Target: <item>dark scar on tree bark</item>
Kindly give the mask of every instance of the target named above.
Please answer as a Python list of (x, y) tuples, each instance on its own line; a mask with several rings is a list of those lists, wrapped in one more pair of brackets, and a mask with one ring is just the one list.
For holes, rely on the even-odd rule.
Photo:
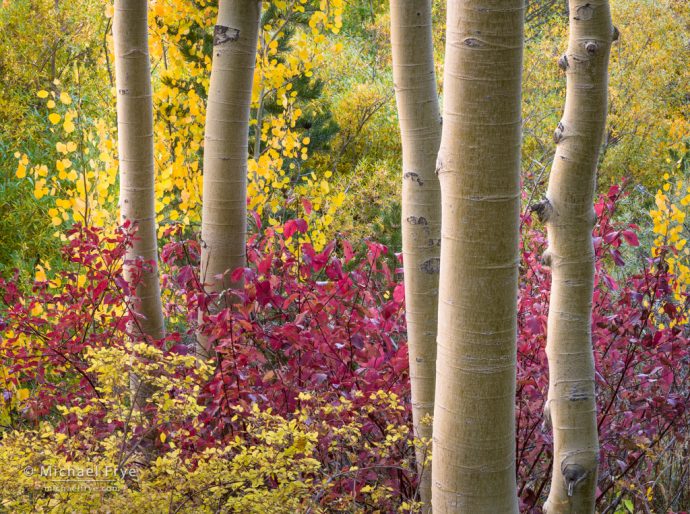
[(543, 223), (546, 223), (552, 214), (553, 208), (549, 200), (545, 198), (543, 201), (536, 204), (530, 207), (530, 212), (536, 213), (538, 220)]
[(440, 272), (440, 258), (435, 257), (423, 262), (420, 266), (420, 270), (427, 274), (436, 274)]
[(239, 40), (240, 30), (233, 28), (220, 25), (216, 25), (214, 28), (214, 32), (213, 45), (216, 46), (222, 45), (228, 42), (233, 42)]
[(428, 225), (428, 222), (425, 217), (421, 217), (411, 216), (407, 218), (407, 222), (411, 224), (412, 225)]
[(412, 181), (416, 181), (421, 187), (424, 183), (418, 173), (414, 172), (405, 172), (403, 176), (404, 179), (411, 179)]

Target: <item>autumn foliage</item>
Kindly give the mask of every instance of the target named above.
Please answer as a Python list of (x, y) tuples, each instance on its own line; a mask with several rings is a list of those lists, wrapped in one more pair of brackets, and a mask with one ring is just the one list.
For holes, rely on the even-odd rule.
[[(207, 315), (197, 327), (195, 313), (212, 299), (198, 287), (198, 241), (178, 239), (178, 231), (170, 229), (162, 254), (166, 312), (171, 330), (167, 338), (152, 345), (131, 345), (125, 332), (130, 315), (124, 301), (128, 289), (121, 276), (122, 257), (133, 231), (107, 236), (102, 230), (75, 225), (62, 252), (67, 269), (40, 278), (27, 293), (13, 280), (1, 280), (2, 300), (3, 423), (8, 429), (0, 456), (4, 475), (5, 504), (18, 513), (66, 500), (85, 508), (116, 508), (124, 502), (151, 506), (164, 497), (183, 512), (206, 512), (218, 500), (231, 512), (284, 512), (310, 509), (314, 512), (415, 511), (418, 478), (414, 462), (415, 446), (426, 448), (428, 442), (410, 438), (409, 389), (399, 259), (375, 241), (356, 246), (339, 236), (318, 253), (309, 243), (290, 244), (308, 229), (304, 219), (289, 220), (279, 231), (259, 226), (247, 246), (248, 266), (234, 271), (246, 279), (238, 307)], [(622, 276), (606, 270), (611, 261), (621, 270), (624, 259), (635, 259), (638, 242), (636, 227), (616, 221), (616, 207), (625, 193), (614, 187), (595, 204), (599, 220), (596, 230), (597, 276), (593, 330), (597, 363), (599, 416), (602, 450), (598, 500), (602, 510), (624, 500), (655, 508), (670, 505), (674, 477), (652, 483), (648, 477), (684, 440), (690, 399), (688, 334), (678, 322), (687, 315), (687, 299), (677, 300), (664, 256), (673, 249), (662, 249), (656, 258), (643, 258)], [(543, 351), (548, 303), (549, 272), (539, 261), (545, 238), (530, 216), (523, 217), (519, 335), (517, 469), (522, 510), (538, 512), (551, 463), (550, 440), (541, 427), (547, 368)], [(77, 468), (109, 463), (119, 469), (136, 469), (136, 474), (115, 480), (119, 492), (102, 496), (44, 492), (46, 477), (28, 477), (20, 470), (60, 462)], [(129, 403), (127, 372), (148, 375), (157, 387), (146, 412), (135, 412)], [(196, 331), (203, 331), (219, 348), (216, 363), (197, 364), (190, 352)]]
[[(136, 236), (136, 226), (118, 227), (118, 163), (110, 5), (99, 0), (0, 1), (0, 404), (0, 512), (294, 513), (420, 512), (418, 457), (423, 454), (422, 473), (431, 471), (430, 441), (413, 437), (400, 237), (401, 150), (393, 99), (388, 1), (280, 0), (263, 3), (249, 128), (247, 266), (232, 272), (244, 282), (231, 309), (208, 309), (215, 298), (201, 287), (199, 273), (204, 124), (216, 2), (203, 0), (150, 0), (149, 22), (154, 111), (156, 201), (162, 295), (167, 332), (165, 339), (132, 344), (128, 329), (138, 321), (127, 302), (131, 287), (122, 276), (126, 250)], [(686, 50), (690, 3), (683, 0), (611, 2), (621, 38), (612, 51), (608, 122), (599, 167), (595, 228), (596, 272), (592, 332), (595, 355), (600, 453), (596, 511), (609, 514), (689, 512), (688, 438), (690, 395), (690, 227), (690, 123)], [(556, 65), (568, 27), (560, 1), (530, 0), (527, 15), (523, 91), (522, 200), (518, 332), (516, 471), (521, 512), (539, 513), (547, 496), (553, 459), (550, 431), (542, 426), (548, 379), (544, 352), (551, 272), (541, 259), (546, 247), (545, 230), (529, 210), (543, 195), (553, 152), (552, 137), (563, 101), (563, 78)], [(105, 483), (79, 491), (57, 486), (50, 470), (106, 473)], [(437, 69), (442, 67), (445, 2), (432, 2)], [(132, 406), (129, 376), (134, 374), (153, 386), (146, 408)], [(198, 362), (192, 351), (200, 333), (218, 348), (214, 361)], [(151, 263), (131, 262), (135, 270), (146, 270)]]

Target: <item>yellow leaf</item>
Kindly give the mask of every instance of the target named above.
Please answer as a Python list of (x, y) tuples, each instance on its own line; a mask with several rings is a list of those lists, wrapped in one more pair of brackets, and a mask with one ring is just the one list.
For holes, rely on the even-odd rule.
[(26, 167), (22, 164), (20, 163), (17, 168), (16, 174), (17, 178), (25, 178), (26, 176)]
[(23, 388), (17, 390), (17, 398), (19, 401), (23, 401), (27, 399), (28, 399), (29, 395), (30, 394), (29, 389)]
[(75, 126), (73, 122), (70, 120), (69, 120), (64, 123), (63, 127), (66, 133), (70, 133), (74, 131), (75, 130)]
[(44, 90), (41, 90), (37, 92), (37, 95), (38, 97), (43, 99), (48, 97), (49, 93), (48, 92)]
[(48, 104), (46, 104), (49, 109), (51, 109), (55, 108), (56, 104), (53, 99), (50, 100), (46, 103)]
[(72, 100), (70, 96), (70, 95), (65, 92), (62, 92), (60, 95), (60, 100), (63, 104), (67, 105), (71, 104)]
[(48, 117), (49, 121), (54, 125), (58, 123), (60, 120), (61, 119), (59, 114), (55, 113), (51, 113)]
[(36, 268), (36, 272), (35, 279), (36, 277), (36, 282), (45, 282), (46, 280), (46, 272), (44, 268), (39, 264)]
[(161, 432), (160, 437), (161, 442), (164, 443), (165, 443), (166, 439), (167, 438), (165, 433), (163, 432)]

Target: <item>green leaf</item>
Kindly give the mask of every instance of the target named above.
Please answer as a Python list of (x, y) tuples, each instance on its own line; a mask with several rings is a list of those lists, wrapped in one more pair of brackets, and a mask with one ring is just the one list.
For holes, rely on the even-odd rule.
[(626, 500), (623, 500), (623, 504), (628, 511), (628, 512), (632, 513), (634, 512), (633, 508), (633, 504), (632, 500), (628, 499), (624, 499)]

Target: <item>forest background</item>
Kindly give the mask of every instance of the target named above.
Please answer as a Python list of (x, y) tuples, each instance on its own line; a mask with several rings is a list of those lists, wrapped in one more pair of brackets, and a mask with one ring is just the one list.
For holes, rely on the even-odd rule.
[[(199, 512), (222, 503), (229, 512), (413, 511), (417, 508), (414, 447), (429, 444), (410, 437), (406, 354), (399, 267), (401, 152), (393, 90), (387, 1), (295, 0), (266, 2), (262, 18), (250, 124), (249, 183), (248, 310), (219, 323), (218, 339), (226, 340), (235, 366), (218, 372), (191, 364), (185, 349), (194, 335), (194, 267), (199, 248), (202, 143), (215, 7), (211, 1), (152, 0), (149, 21), (154, 93), (157, 215), (169, 336), (144, 364), (127, 361), (119, 261), (127, 236), (117, 233), (118, 169), (110, 5), (98, 0), (3, 1), (0, 14), (0, 235), (2, 390), (0, 421), (4, 428), (0, 459), (3, 508), (18, 512), (66, 505), (84, 511), (162, 504), (161, 511)], [(690, 8), (685, 1), (621, 0), (611, 6), (620, 37), (611, 53), (609, 117), (598, 174), (597, 283), (594, 318), (603, 460), (598, 500), (606, 512), (663, 512), (689, 509), (687, 454), (688, 289), (690, 285), (687, 209), (690, 199), (690, 84), (687, 66)], [(523, 224), (518, 387), (518, 476), (522, 509), (537, 509), (545, 497), (550, 440), (539, 428), (546, 379), (543, 346), (548, 297), (548, 273), (537, 259), (545, 239), (529, 208), (543, 195), (554, 150), (552, 139), (564, 99), (564, 80), (556, 64), (568, 36), (564, 1), (532, 0), (528, 7), (523, 90)], [(136, 479), (115, 477), (118, 495), (48, 493), (39, 477), (21, 472), (42, 462), (94, 464), (136, 469)], [(174, 395), (155, 397), (161, 412), (139, 418), (128, 406), (125, 378), (131, 369), (151, 374)], [(433, 3), (437, 76), (442, 77), (445, 15), (442, 2)]]

